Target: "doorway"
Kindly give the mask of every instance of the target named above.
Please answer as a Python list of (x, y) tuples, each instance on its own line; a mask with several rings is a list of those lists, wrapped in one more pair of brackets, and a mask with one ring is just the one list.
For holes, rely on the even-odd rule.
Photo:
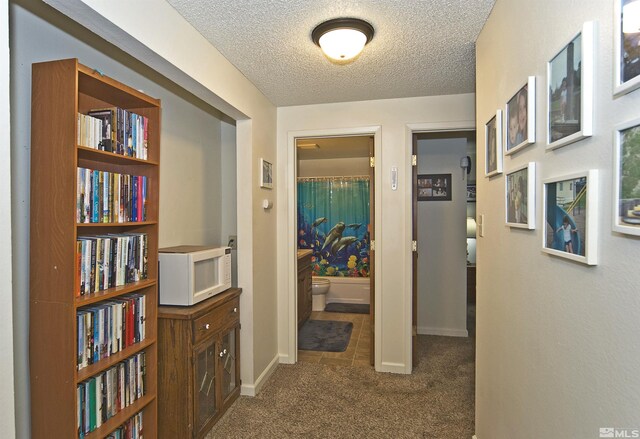
[(474, 321), (467, 321), (469, 312), (473, 313), (472, 305), (468, 308), (468, 303), (472, 300), (471, 291), (475, 292), (475, 227), (467, 227), (467, 223), (475, 225), (475, 131), (447, 131), (412, 133), (414, 159), (413, 174), (413, 238), (414, 242), (413, 273), (413, 311), (412, 315), (413, 337), (413, 359), (415, 367), (417, 359), (417, 338), (418, 334), (466, 337)]
[[(296, 155), (296, 204), (295, 208), (296, 254), (298, 281), (296, 285), (298, 344), (297, 357), (299, 361), (346, 365), (373, 366), (374, 353), (375, 277), (372, 244), (375, 240), (374, 141), (372, 134), (350, 136), (302, 137), (295, 139)], [(331, 340), (342, 337), (343, 346), (331, 346)], [(348, 340), (343, 336), (348, 331)]]

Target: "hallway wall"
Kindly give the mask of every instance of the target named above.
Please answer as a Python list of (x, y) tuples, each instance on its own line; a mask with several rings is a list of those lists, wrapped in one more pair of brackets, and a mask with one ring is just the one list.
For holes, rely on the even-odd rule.
[(466, 189), (467, 180), (462, 180), (462, 170), (459, 165), (460, 158), (466, 156), (467, 137), (443, 139), (418, 139), (418, 174), (451, 174), (452, 201), (417, 201), (418, 245), (418, 314), (417, 329), (419, 334), (455, 336), (467, 337), (466, 316)]
[[(536, 136), (539, 142), (504, 160), (505, 171), (534, 160), (537, 164), (536, 231), (505, 228), (505, 201), (504, 174), (490, 179), (478, 176), (478, 214), (485, 214), (485, 234), (478, 241), (476, 412), (476, 439), (597, 438), (601, 427), (640, 428), (640, 376), (636, 367), (640, 360), (640, 308), (638, 259), (640, 252), (639, 239), (612, 232), (612, 200), (613, 126), (640, 116), (640, 90), (613, 99), (613, 1), (498, 0), (477, 42), (477, 96), (478, 168), (484, 170), (484, 125), (526, 81), (528, 75), (536, 75)], [(545, 151), (546, 125), (546, 63), (567, 44), (589, 19), (597, 21), (593, 136), (553, 151)], [(541, 211), (543, 179), (590, 169), (600, 170), (598, 222), (599, 264), (592, 267), (540, 252), (545, 225)]]

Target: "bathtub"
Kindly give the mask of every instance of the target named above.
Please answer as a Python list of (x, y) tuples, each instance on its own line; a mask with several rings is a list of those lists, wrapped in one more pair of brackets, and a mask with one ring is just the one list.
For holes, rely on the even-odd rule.
[(343, 303), (366, 304), (370, 304), (370, 279), (361, 277), (318, 276), (313, 276), (314, 279), (318, 278), (330, 280), (330, 287), (327, 294), (326, 303)]

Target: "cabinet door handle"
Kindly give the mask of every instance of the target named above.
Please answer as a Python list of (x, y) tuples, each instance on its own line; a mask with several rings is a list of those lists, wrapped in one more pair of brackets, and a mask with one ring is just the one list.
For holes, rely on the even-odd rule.
[(224, 352), (220, 352), (219, 355), (221, 358), (224, 356)]
[(211, 324), (207, 323), (203, 325), (204, 330), (206, 330), (210, 329), (210, 325)]
[(237, 307), (234, 307), (233, 310), (234, 313), (237, 313), (238, 310)]

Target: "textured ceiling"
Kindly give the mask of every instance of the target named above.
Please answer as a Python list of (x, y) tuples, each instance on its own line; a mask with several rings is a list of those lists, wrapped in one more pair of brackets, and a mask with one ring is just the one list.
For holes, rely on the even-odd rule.
[[(167, 0), (170, 4), (206, 38), (277, 106), (281, 106), (466, 93), (475, 91), (475, 41), (492, 7), (494, 0), (204, 0)], [(329, 62), (311, 40), (311, 32), (318, 23), (337, 17), (356, 17), (370, 22), (375, 28), (375, 36), (358, 59), (348, 65), (337, 65)]]

